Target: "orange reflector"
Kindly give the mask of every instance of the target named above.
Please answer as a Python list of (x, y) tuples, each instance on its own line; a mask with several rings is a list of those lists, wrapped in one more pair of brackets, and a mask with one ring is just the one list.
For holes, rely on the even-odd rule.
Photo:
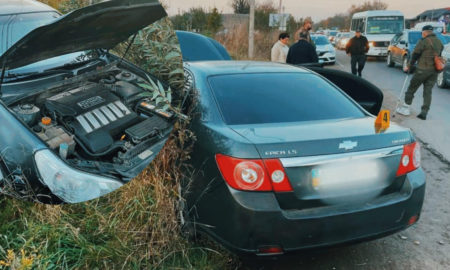
[(258, 250), (258, 255), (279, 255), (284, 253), (283, 249), (281, 247), (277, 246), (265, 246), (263, 247), (259, 247)]
[(408, 222), (408, 225), (412, 225), (417, 222), (418, 218), (418, 217), (419, 216), (415, 215), (411, 217)]
[(375, 126), (379, 129), (382, 130), (386, 130), (390, 125), (390, 111), (388, 110), (382, 110), (378, 115), (378, 116), (375, 122)]
[(120, 140), (123, 141), (126, 137), (125, 133), (124, 135), (122, 135)]
[(313, 178), (312, 180), (312, 184), (313, 188), (318, 188), (320, 184), (320, 179), (318, 178)]
[(41, 122), (42, 124), (47, 126), (51, 124), (52, 122), (51, 118), (49, 117), (43, 117), (41, 120)]

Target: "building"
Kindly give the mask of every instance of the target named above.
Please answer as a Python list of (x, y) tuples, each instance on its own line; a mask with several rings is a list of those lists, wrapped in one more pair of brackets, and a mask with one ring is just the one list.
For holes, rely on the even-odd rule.
[(421, 13), (415, 17), (408, 20), (407, 21), (407, 27), (409, 23), (410, 28), (412, 28), (415, 24), (419, 22), (430, 21), (440, 21), (445, 23), (447, 27), (447, 33), (450, 32), (450, 7), (445, 8), (429, 10), (428, 10)]

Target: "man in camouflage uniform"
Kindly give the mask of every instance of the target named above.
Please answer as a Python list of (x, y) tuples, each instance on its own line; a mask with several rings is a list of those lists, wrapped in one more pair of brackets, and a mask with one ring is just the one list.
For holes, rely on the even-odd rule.
[(415, 94), (419, 87), (423, 84), (423, 105), (421, 109), (421, 113), (417, 116), (419, 119), (426, 120), (427, 115), (430, 108), (432, 97), (432, 90), (437, 80), (438, 73), (435, 68), (434, 61), (434, 55), (441, 55), (443, 49), (443, 45), (436, 35), (433, 32), (433, 28), (431, 25), (423, 26), (422, 33), (422, 39), (417, 44), (412, 55), (409, 63), (405, 71), (409, 72), (412, 66), (418, 61), (417, 69), (416, 70), (405, 95), (405, 98), (403, 106), (397, 109), (397, 112), (403, 115), (410, 115), (410, 110), (409, 108), (412, 103)]
[(314, 41), (312, 40), (310, 35), (310, 31), (312, 28), (312, 19), (309, 17), (307, 17), (304, 21), (302, 27), (296, 31), (295, 35), (294, 40), (297, 41), (300, 39), (300, 33), (303, 32), (307, 34), (306, 41), (308, 42), (315, 47)]

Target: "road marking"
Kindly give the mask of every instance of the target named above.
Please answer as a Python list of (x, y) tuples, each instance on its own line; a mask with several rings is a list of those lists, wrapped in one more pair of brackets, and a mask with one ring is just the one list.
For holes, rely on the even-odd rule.
[(335, 62), (344, 70), (346, 69), (344, 65), (343, 65), (338, 61)]

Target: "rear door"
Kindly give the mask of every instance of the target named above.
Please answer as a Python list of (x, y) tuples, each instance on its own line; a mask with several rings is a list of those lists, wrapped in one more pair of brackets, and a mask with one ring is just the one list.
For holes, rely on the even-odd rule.
[(322, 68), (320, 67), (308, 66), (307, 68), (323, 76), (329, 80), (341, 89), (361, 106), (369, 112), (374, 115), (378, 115), (381, 108), (384, 96), (381, 90), (377, 87), (368, 81), (359, 77), (354, 76), (350, 73), (338, 70)]

